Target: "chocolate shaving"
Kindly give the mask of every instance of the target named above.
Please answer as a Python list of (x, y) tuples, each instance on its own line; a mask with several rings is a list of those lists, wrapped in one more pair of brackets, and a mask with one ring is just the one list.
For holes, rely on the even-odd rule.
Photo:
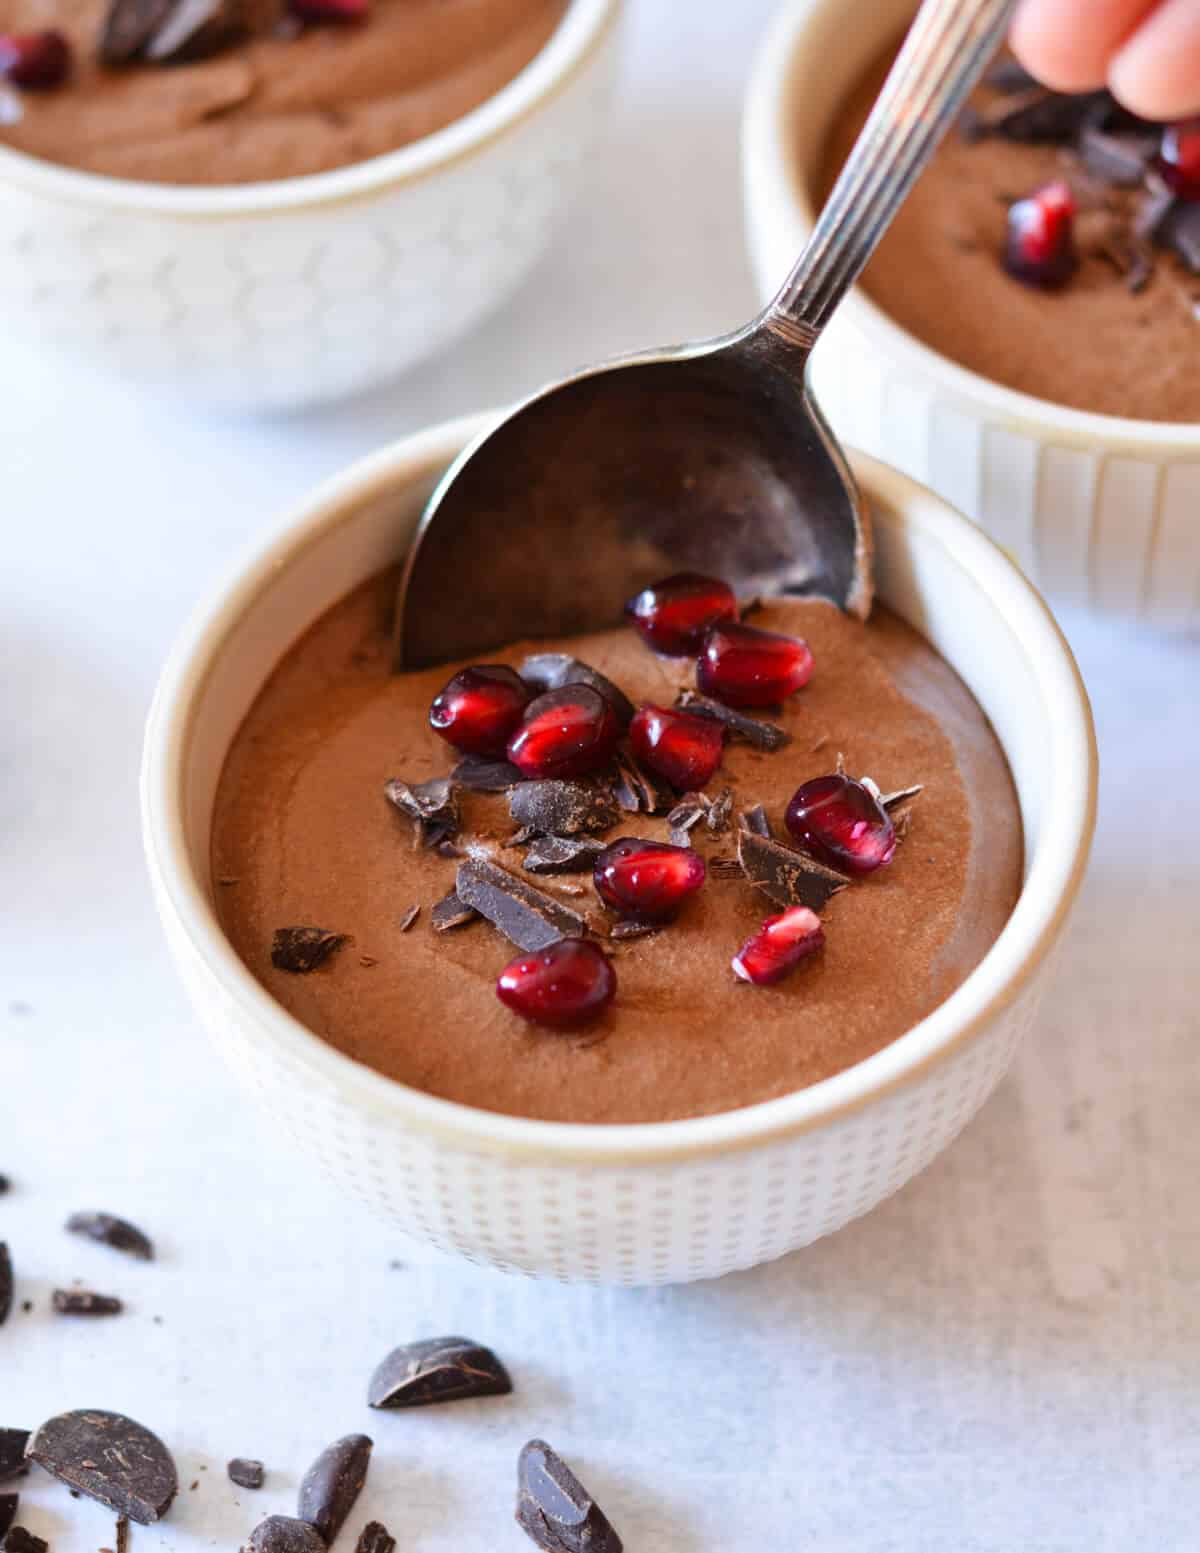
[(432, 906), (430, 916), (432, 926), (435, 932), (443, 933), (464, 926), (478, 918), (480, 914), (472, 907), (467, 905), (461, 900), (456, 892), (452, 891)]
[(525, 871), (533, 874), (550, 875), (585, 871), (592, 866), (597, 855), (605, 849), (605, 842), (594, 838), (546, 836), (535, 839), (524, 856), (523, 865)]
[(685, 689), (677, 696), (675, 707), (721, 722), (732, 735), (761, 750), (773, 753), (791, 743), (791, 735), (779, 726), (747, 715), (692, 690)]
[(923, 790), (923, 784), (916, 784), (885, 794), (880, 795), (878, 801), (883, 808), (889, 811), (916, 798)]
[(3, 1543), (4, 1553), (48, 1553), (48, 1541), (35, 1535), (22, 1526), (12, 1525), (6, 1534)]
[(26, 1451), (30, 1435), (29, 1431), (11, 1428), (0, 1428), (0, 1482), (25, 1474), (27, 1470)]
[(420, 914), (421, 908), (420, 903), (413, 903), (399, 920), (398, 926), (399, 932), (404, 933), (408, 932), (416, 922)]
[(613, 707), (623, 727), (627, 727), (634, 715), (634, 706), (620, 689), (607, 677), (587, 664), (569, 655), (560, 653), (541, 653), (528, 656), (522, 663), (519, 670), (520, 677), (541, 693), (562, 688), (570, 684), (584, 684), (596, 691)]
[(760, 803), (741, 811), (738, 816), (738, 828), (770, 840), (772, 834), (769, 820), (764, 806)]
[(1106, 120), (1108, 116), (1107, 94), (1102, 92), (1066, 95), (1038, 87), (994, 107), (975, 114), (975, 133), (968, 137), (978, 139), (994, 136), (1014, 142), (1036, 144), (1067, 144), (1077, 139), (1085, 126)]
[(1120, 188), (1136, 188), (1142, 184), (1157, 147), (1157, 141), (1151, 137), (1139, 135), (1116, 135), (1092, 126), (1085, 126), (1080, 134), (1078, 148), (1084, 168), (1095, 177), (1110, 185)]
[(466, 755), (453, 769), (449, 780), (453, 786), (477, 792), (503, 792), (524, 780), (522, 773), (516, 766), (505, 760), (497, 760), (475, 755)]
[(363, 1434), (351, 1434), (337, 1440), (323, 1450), (304, 1475), (299, 1489), (298, 1506), (299, 1517), (314, 1527), (327, 1545), (334, 1541), (359, 1495), (366, 1479), (373, 1445), (372, 1439)]
[(709, 804), (699, 794), (690, 793), (684, 795), (667, 816), (668, 833), (671, 844), (685, 847), (690, 846), (690, 830), (706, 816)]
[(402, 814), (415, 822), (417, 844), (430, 848), (457, 832), (461, 821), (457, 796), (450, 778), (440, 777), (417, 784), (410, 784), (395, 778), (385, 784), (385, 796)]
[(245, 31), (245, 18), (239, 0), (177, 0), (142, 50), (145, 58), (156, 63), (180, 63), (203, 59), (222, 49)]
[(559, 780), (538, 780), (522, 783), (509, 794), (509, 811), (514, 821), (534, 834), (566, 836), (589, 832), (602, 832), (616, 824), (619, 818), (618, 806), (611, 789), (583, 782)]
[(368, 1405), (380, 1409), (411, 1408), (463, 1399), (511, 1393), (512, 1382), (503, 1364), (491, 1349), (458, 1335), (413, 1342), (395, 1348), (379, 1363), (368, 1385)]
[(15, 1493), (0, 1493), (0, 1542), (2, 1542), (14, 1522), (19, 1504), (19, 1495)]
[(985, 78), (985, 84), (994, 90), (1009, 94), (1028, 91), (1038, 87), (1039, 83), (1015, 58), (1005, 57), (999, 61), (990, 69)]
[(348, 936), (331, 932), (314, 926), (293, 926), (275, 930), (271, 952), (271, 961), (274, 968), (294, 974), (307, 974), (317, 969), (348, 942)]
[(177, 1494), (178, 1480), (174, 1463), (164, 1444), (150, 1431), (130, 1418), (102, 1410), (81, 1410), (58, 1415), (42, 1425), (29, 1442), (26, 1455), (68, 1485), (140, 1524), (152, 1524), (166, 1513)]
[(717, 836), (722, 834), (728, 829), (733, 805), (733, 790), (726, 786), (709, 805), (706, 814), (706, 827), (710, 835)]
[(138, 56), (170, 12), (172, 0), (113, 0), (102, 25), (98, 53), (101, 63), (110, 66), (119, 66), (130, 62)]
[(248, 1545), (249, 1553), (325, 1553), (326, 1544), (317, 1529), (304, 1520), (281, 1515), (269, 1516), (257, 1526), (251, 1534)]
[(105, 1212), (78, 1212), (71, 1215), (65, 1225), (66, 1230), (142, 1260), (149, 1261), (154, 1259), (153, 1244), (143, 1231), (130, 1222)]
[(543, 1441), (534, 1439), (523, 1448), (518, 1464), (517, 1522), (543, 1553), (623, 1553), (622, 1541), (592, 1497), (557, 1453)]
[(1183, 262), (1193, 274), (1200, 274), (1200, 204), (1178, 199), (1173, 207), (1162, 231), (1162, 240)]
[(832, 895), (852, 882), (848, 877), (824, 866), (806, 855), (747, 831), (741, 831), (738, 840), (738, 857), (747, 879), (779, 906), (803, 905), (818, 913), (824, 908)]
[(104, 1316), (120, 1314), (123, 1310), (123, 1303), (119, 1298), (81, 1289), (62, 1290), (57, 1288), (52, 1295), (52, 1307), (57, 1314), (88, 1316)]
[(10, 1252), (6, 1242), (0, 1241), (0, 1325), (4, 1324), (10, 1314), (14, 1290), (14, 1275)]
[(1148, 182), (1148, 190), (1138, 209), (1133, 222), (1133, 231), (1136, 236), (1148, 241), (1159, 241), (1176, 206), (1176, 198), (1169, 188), (1158, 179), (1152, 177)]
[(538, 890), (491, 862), (470, 858), (459, 866), (456, 883), (457, 894), (464, 903), (473, 907), (518, 947), (529, 952), (540, 950), (566, 936), (584, 936), (587, 931), (587, 920), (561, 902)]
[(610, 938), (617, 941), (634, 939), (652, 935), (661, 930), (662, 924), (631, 918), (626, 918), (614, 922), (609, 931)]
[(237, 1486), (253, 1490), (262, 1488), (265, 1478), (264, 1464), (260, 1460), (248, 1458), (232, 1458), (227, 1465), (227, 1472), (230, 1479)]
[(620, 808), (629, 813), (643, 812), (649, 814), (656, 814), (670, 808), (674, 800), (671, 790), (641, 768), (633, 757), (619, 752), (615, 758), (616, 774), (614, 782), (614, 795)]
[(356, 1544), (355, 1553), (393, 1553), (397, 1543), (381, 1522), (371, 1521), (363, 1529)]

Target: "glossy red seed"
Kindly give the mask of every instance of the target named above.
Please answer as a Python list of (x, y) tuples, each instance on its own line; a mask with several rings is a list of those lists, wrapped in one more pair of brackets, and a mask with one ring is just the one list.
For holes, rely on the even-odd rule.
[(892, 819), (865, 784), (840, 774), (817, 778), (800, 786), (789, 802), (784, 819), (788, 829), (804, 850), (821, 862), (847, 873), (865, 875), (891, 862), (896, 846), (896, 834)]
[(0, 34), (0, 79), (27, 90), (48, 90), (58, 87), (66, 80), (71, 68), (72, 54), (70, 43), (62, 33), (53, 30), (21, 34)]
[(734, 707), (763, 707), (777, 704), (808, 683), (813, 671), (813, 658), (807, 643), (800, 639), (736, 623), (726, 623), (713, 628), (707, 634), (697, 666), (697, 683), (703, 693)]
[(466, 753), (503, 756), (510, 737), (520, 723), (532, 696), (531, 690), (512, 669), (505, 665), (472, 665), (455, 674), (433, 700), (428, 720), (434, 731), (456, 748)]
[(606, 905), (621, 916), (646, 921), (664, 921), (674, 916), (687, 898), (705, 884), (706, 868), (703, 858), (692, 849), (636, 838), (624, 838), (607, 847), (595, 860), (593, 874), (597, 892)]
[(567, 938), (535, 953), (516, 958), (505, 967), (496, 984), (498, 998), (528, 1021), (553, 1028), (568, 1029), (587, 1023), (601, 1014), (614, 998), (617, 982), (614, 966), (598, 947), (584, 939)]
[(1047, 185), (1009, 208), (1004, 263), (1010, 274), (1027, 284), (1048, 289), (1060, 288), (1072, 277), (1079, 263), (1074, 238), (1075, 198), (1069, 186), (1061, 181)]
[(288, 0), (288, 7), (292, 15), (302, 21), (310, 23), (357, 23), (366, 19), (370, 9), (370, 0)]
[(522, 723), (508, 741), (507, 757), (529, 779), (577, 778), (595, 771), (612, 757), (620, 737), (620, 722), (610, 702), (590, 687), (580, 684), (571, 684), (537, 697), (526, 709)]
[(1175, 194), (1187, 201), (1200, 201), (1200, 118), (1165, 126), (1155, 165), (1164, 180)]
[(680, 792), (700, 790), (711, 780), (721, 761), (725, 736), (724, 727), (713, 719), (651, 705), (640, 708), (630, 725), (629, 736), (634, 755), (641, 763)]
[(656, 651), (665, 655), (680, 656), (699, 651), (708, 628), (723, 620), (736, 621), (738, 617), (737, 601), (732, 589), (723, 580), (685, 571), (659, 581), (643, 590), (626, 604), (625, 611), (646, 642)]
[(746, 941), (732, 961), (732, 969), (737, 977), (755, 985), (769, 985), (782, 979), (801, 962), (822, 948), (825, 940), (821, 922), (808, 907), (794, 906), (764, 921), (759, 931)]

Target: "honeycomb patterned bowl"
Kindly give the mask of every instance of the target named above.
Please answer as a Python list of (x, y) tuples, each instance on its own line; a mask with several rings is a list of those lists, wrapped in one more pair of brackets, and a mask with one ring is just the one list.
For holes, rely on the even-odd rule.
[[(813, 382), (823, 408), (840, 436), (928, 485), (981, 524), (1053, 598), (1172, 631), (1200, 628), (1200, 425), (1159, 423), (1084, 413), (1002, 387), (940, 355), (904, 331), (857, 288), (844, 301), (813, 358)], [(854, 28), (846, 27), (844, 0), (788, 0), (763, 42), (747, 93), (743, 125), (743, 172), (748, 244), (761, 298), (771, 297), (813, 228), (818, 175), (832, 117), (861, 73), (908, 24), (916, 0), (885, 0), (857, 9)]]
[(214, 908), (208, 844), (215, 791), (226, 752), (257, 691), (293, 640), (346, 592), (399, 557), (439, 473), (484, 423), (475, 420), (439, 427), (391, 447), (323, 488), (241, 567), (186, 628), (163, 673), (149, 717), (142, 780), (144, 836), (157, 903), (176, 962), (202, 1021), (231, 1064), (281, 1127), (287, 1148), (315, 1155), (335, 1182), (403, 1232), (498, 1268), (565, 1280), (641, 1285), (705, 1278), (780, 1256), (838, 1228), (897, 1190), (952, 1140), (994, 1088), (1034, 1016), (1055, 943), (1081, 880), (1093, 824), (1097, 768), (1088, 703), (1068, 648), (1043, 603), (1011, 562), (964, 518), (898, 473), (857, 455), (854, 464), (876, 511), (879, 593), (955, 666), (990, 716), (1013, 769), (1025, 828), (1027, 873), (1019, 902), (995, 946), (965, 983), (929, 1017), (869, 1060), (801, 1092), (726, 1114), (661, 1124), (617, 1126), (555, 1124), (496, 1115), (439, 1099), (386, 1079), (334, 1050), (289, 1015), (250, 974), (222, 932)]
[(546, 249), (568, 208), (579, 168), (600, 134), (614, 72), (620, 0), (571, 0), (560, 26), (529, 66), (491, 99), (442, 130), (389, 154), (320, 175), (243, 186), (181, 187), (120, 180), (73, 171), (0, 146), (0, 293), (10, 336), (52, 346), (153, 388), (222, 410), (271, 412), (331, 400), (368, 388), (435, 354), (508, 298)]

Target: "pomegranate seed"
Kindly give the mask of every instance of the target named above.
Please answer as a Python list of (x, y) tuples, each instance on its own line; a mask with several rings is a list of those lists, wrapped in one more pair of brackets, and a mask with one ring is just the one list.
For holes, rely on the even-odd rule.
[(724, 726), (713, 719), (647, 704), (637, 712), (630, 726), (630, 742), (635, 758), (680, 792), (697, 791), (710, 781), (721, 761), (725, 736)]
[(707, 874), (703, 858), (692, 849), (638, 838), (623, 838), (609, 846), (596, 857), (593, 873), (596, 889), (605, 904), (620, 915), (646, 921), (662, 921), (674, 917), (686, 898), (702, 886)]
[(813, 911), (803, 906), (794, 906), (775, 916), (766, 919), (757, 933), (746, 941), (731, 962), (736, 977), (755, 985), (770, 985), (782, 979), (802, 961), (823, 947), (825, 939), (821, 923)]
[(25, 34), (0, 34), (0, 78), (22, 88), (34, 90), (48, 90), (60, 86), (69, 74), (72, 58), (71, 45), (62, 33), (53, 29)]
[(620, 737), (620, 722), (610, 702), (590, 687), (573, 683), (540, 695), (527, 706), (523, 721), (508, 741), (508, 758), (528, 779), (576, 778), (594, 771), (612, 756)]
[(533, 694), (516, 672), (505, 665), (472, 665), (455, 674), (433, 700), (429, 715), (430, 726), (445, 740), (464, 753), (483, 755), (503, 755), (510, 737), (519, 725)]
[(646, 588), (626, 604), (625, 611), (648, 645), (661, 654), (680, 656), (698, 651), (708, 628), (723, 620), (736, 621), (738, 617), (737, 601), (731, 588), (724, 581), (699, 574), (684, 572), (659, 581)]
[(1187, 201), (1200, 201), (1200, 118), (1165, 126), (1155, 165), (1164, 180), (1176, 195)]
[(733, 707), (761, 707), (775, 705), (808, 683), (814, 667), (811, 651), (803, 640), (736, 623), (726, 623), (715, 627), (707, 634), (697, 668), (697, 682), (702, 692)]
[(1011, 206), (1008, 213), (1008, 229), (1004, 262), (1009, 273), (1027, 284), (1050, 289), (1062, 286), (1071, 278), (1078, 265), (1074, 236), (1075, 199), (1069, 186), (1061, 181), (1047, 185)]
[(802, 848), (819, 861), (846, 873), (866, 875), (891, 861), (897, 843), (893, 820), (865, 784), (837, 773), (804, 783), (791, 798), (785, 814), (786, 827)]
[(357, 23), (366, 19), (370, 8), (370, 0), (288, 0), (288, 6), (292, 15), (305, 23)]
[(583, 939), (565, 938), (538, 952), (513, 959), (502, 972), (495, 987), (500, 1000), (526, 1020), (560, 1030), (579, 1026), (600, 1015), (611, 1002), (616, 992), (616, 974), (611, 962), (597, 946)]

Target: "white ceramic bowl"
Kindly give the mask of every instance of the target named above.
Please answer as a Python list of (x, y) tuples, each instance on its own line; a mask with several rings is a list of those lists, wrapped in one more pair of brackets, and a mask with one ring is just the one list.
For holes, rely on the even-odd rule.
[(315, 1153), (338, 1183), (410, 1235), (505, 1269), (570, 1280), (641, 1284), (706, 1278), (782, 1255), (862, 1214), (916, 1174), (956, 1135), (997, 1083), (1034, 1014), (1051, 953), (1081, 880), (1093, 826), (1096, 760), (1087, 698), (1070, 653), (1045, 605), (1015, 567), (969, 522), (903, 476), (859, 455), (854, 464), (875, 508), (880, 596), (922, 632), (961, 674), (993, 721), (1017, 780), (1026, 838), (1026, 883), (1013, 915), (985, 960), (944, 1005), (886, 1049), (850, 1070), (785, 1098), (711, 1117), (653, 1125), (598, 1126), (557, 1124), (495, 1115), (435, 1098), (380, 1076), (322, 1042), (275, 1002), (237, 957), (215, 917), (208, 851), (214, 795), (226, 752), (260, 686), (293, 640), (347, 591), (399, 557), (438, 475), (483, 422), (444, 425), (396, 444), (323, 488), (244, 564), (186, 628), (164, 671), (149, 718), (143, 772), (144, 836), (157, 902), (177, 964), (205, 1026), (298, 1149)]
[(70, 353), (159, 389), (227, 410), (276, 410), (333, 399), (367, 388), (436, 353), (509, 297), (548, 246), (566, 212), (579, 167), (601, 136), (614, 70), (619, 0), (572, 0), (556, 33), (529, 66), (493, 97), (448, 127), (394, 152), (324, 174), (241, 186), (182, 187), (121, 180), (73, 171), (0, 146), (0, 291), (6, 331)]
[[(1174, 629), (1200, 626), (1200, 426), (1125, 420), (1067, 409), (998, 385), (945, 359), (896, 325), (858, 289), (846, 299), (813, 357), (814, 384), (827, 415), (841, 437), (902, 469), (981, 522), (1044, 589), (1065, 600)], [(861, 72), (904, 27), (916, 9), (913, 0), (884, 0), (855, 10), (855, 25), (847, 27), (845, 0), (794, 0), (784, 6), (762, 46), (747, 95), (743, 135), (744, 182), (749, 250), (763, 301), (772, 296), (803, 247), (814, 219), (816, 181), (832, 116)]]

